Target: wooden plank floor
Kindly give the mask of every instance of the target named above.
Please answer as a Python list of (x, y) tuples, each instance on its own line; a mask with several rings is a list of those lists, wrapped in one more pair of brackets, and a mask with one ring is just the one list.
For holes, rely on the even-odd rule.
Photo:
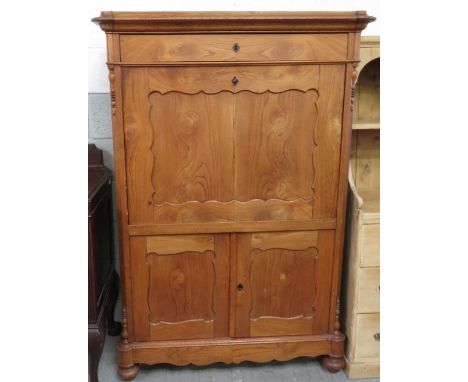
[[(244, 362), (239, 365), (225, 365), (220, 363), (202, 367), (193, 366), (177, 367), (171, 365), (141, 366), (140, 371), (134, 381), (141, 382), (248, 382), (329, 382), (349, 381), (343, 371), (333, 374), (324, 370), (316, 359), (303, 357), (286, 362), (273, 362), (266, 364), (257, 364), (249, 362)], [(111, 337), (107, 336), (99, 367), (99, 382), (121, 382), (116, 373), (117, 356), (116, 349), (119, 337)], [(116, 317), (120, 317), (120, 303), (116, 305)], [(355, 381), (375, 382), (379, 379), (364, 379)]]

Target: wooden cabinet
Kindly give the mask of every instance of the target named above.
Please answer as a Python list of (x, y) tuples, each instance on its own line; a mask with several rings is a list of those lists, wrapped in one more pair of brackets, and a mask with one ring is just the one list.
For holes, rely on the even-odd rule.
[(88, 144), (88, 348), (89, 382), (98, 382), (98, 367), (106, 336), (106, 332), (113, 336), (120, 334), (121, 327), (120, 323), (114, 321), (114, 311), (118, 292), (119, 278), (114, 268), (113, 237), (113, 230), (111, 178), (111, 171), (103, 165), (102, 151), (93, 144)]
[(130, 380), (138, 371), (137, 363), (207, 364), (215, 362), (236, 363), (246, 360), (261, 362), (324, 355), (324, 366), (335, 372), (344, 366), (343, 351), (344, 338), (339, 325), (340, 306), (339, 295), (351, 124), (352, 92), (359, 56), (360, 31), (373, 19), (364, 12), (322, 13), (146, 13), (104, 12), (95, 20), (107, 34), (112, 107), (123, 286), (123, 332), (119, 350), (119, 375)]
[(361, 54), (362, 60), (358, 68), (359, 74), (356, 86), (355, 109), (353, 116), (353, 130), (349, 180), (350, 186), (347, 219), (347, 229), (344, 267), (345, 333), (348, 339), (346, 350), (346, 374), (351, 378), (378, 377), (380, 372), (379, 348), (380, 340), (380, 193), (380, 132), (379, 113), (380, 99), (379, 95), (380, 81), (379, 37), (363, 37), (361, 44)]

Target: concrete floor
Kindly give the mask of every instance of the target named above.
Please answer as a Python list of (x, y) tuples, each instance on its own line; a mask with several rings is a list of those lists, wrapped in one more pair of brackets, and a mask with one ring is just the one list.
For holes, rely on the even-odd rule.
[[(332, 374), (323, 369), (316, 359), (303, 357), (286, 362), (273, 362), (266, 364), (257, 364), (249, 362), (244, 362), (239, 365), (227, 365), (220, 363), (208, 366), (199, 367), (193, 365), (181, 367), (169, 365), (141, 366), (140, 371), (134, 381), (139, 382), (255, 382), (332, 382), (349, 381), (343, 371)], [(106, 336), (104, 349), (100, 361), (98, 374), (100, 382), (121, 382), (116, 372), (117, 363), (116, 348), (120, 337), (114, 337)], [(378, 379), (355, 380), (356, 381), (376, 382)], [(115, 312), (120, 312), (120, 304), (117, 304)], [(121, 315), (117, 313), (116, 318)]]

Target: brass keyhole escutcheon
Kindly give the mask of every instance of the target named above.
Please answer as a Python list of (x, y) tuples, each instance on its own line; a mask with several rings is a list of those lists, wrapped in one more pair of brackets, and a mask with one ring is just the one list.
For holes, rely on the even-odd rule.
[(242, 291), (244, 287), (242, 283), (239, 283), (236, 288), (237, 288), (238, 291)]
[(235, 53), (237, 53), (240, 49), (240, 47), (238, 43), (234, 43), (233, 47), (232, 48)]
[(234, 86), (238, 84), (239, 80), (235, 75), (232, 80), (233, 81), (231, 81)]

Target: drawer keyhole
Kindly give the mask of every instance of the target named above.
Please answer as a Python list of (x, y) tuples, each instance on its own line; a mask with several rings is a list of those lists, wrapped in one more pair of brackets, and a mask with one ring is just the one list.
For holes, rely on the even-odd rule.
[(238, 291), (242, 291), (244, 287), (242, 283), (239, 283), (236, 288), (237, 288)]
[(240, 50), (240, 47), (238, 43), (234, 43), (233, 48), (232, 46), (232, 50), (236, 53)]
[(379, 342), (380, 342), (380, 332), (374, 334), (374, 339)]
[(239, 80), (235, 75), (232, 80), (233, 81), (231, 81), (234, 86), (238, 84)]

